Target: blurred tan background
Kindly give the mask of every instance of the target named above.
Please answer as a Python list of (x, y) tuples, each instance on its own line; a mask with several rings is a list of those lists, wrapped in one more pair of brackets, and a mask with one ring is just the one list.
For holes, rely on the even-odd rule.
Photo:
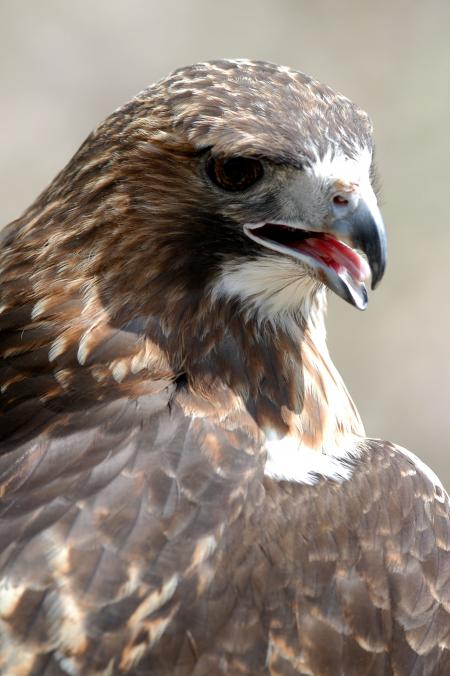
[(440, 474), (446, 486), (450, 487), (450, 356), (449, 345), (450, 235), (450, 0), (397, 0), (390, 2), (283, 0), (126, 0), (76, 0), (0, 0), (0, 225), (16, 217), (68, 160), (94, 125), (136, 92), (177, 66), (218, 57), (252, 57), (286, 64), (316, 76), (356, 101), (370, 113), (375, 124), (379, 171), (382, 182), (382, 207), (389, 234), (390, 256), (388, 272), (380, 289), (371, 296), (368, 310), (362, 314), (336, 299), (331, 300), (329, 330), (331, 351), (360, 410), (369, 435), (391, 439), (415, 451)]

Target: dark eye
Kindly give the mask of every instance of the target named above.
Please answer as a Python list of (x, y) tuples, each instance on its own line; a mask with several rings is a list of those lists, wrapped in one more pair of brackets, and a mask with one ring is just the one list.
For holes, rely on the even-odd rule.
[(263, 176), (263, 168), (262, 163), (258, 160), (244, 157), (224, 158), (216, 158), (210, 157), (207, 161), (206, 168), (208, 175), (213, 182), (221, 188), (228, 191), (241, 191), (255, 184)]

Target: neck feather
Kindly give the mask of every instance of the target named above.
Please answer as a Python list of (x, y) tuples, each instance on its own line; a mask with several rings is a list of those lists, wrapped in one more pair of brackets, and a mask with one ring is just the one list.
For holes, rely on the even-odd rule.
[[(11, 328), (11, 344), (7, 354), (13, 371), (24, 353), (39, 350), (40, 359), (49, 359), (46, 366), (53, 380), (50, 390), (37, 393), (46, 398), (64, 398), (80, 387), (85, 397), (95, 401), (104, 396), (136, 396), (154, 389), (154, 381), (173, 380), (182, 375), (192, 390), (213, 403), (219, 391), (231, 393), (223, 405), (244, 407), (269, 439), (289, 438), (302, 448), (335, 455), (351, 436), (364, 434), (360, 418), (346, 389), (329, 356), (324, 325), (326, 302), (324, 289), (318, 289), (295, 311), (262, 318), (239, 298), (231, 299), (211, 291), (206, 296), (201, 284), (187, 288), (173, 281), (173, 269), (161, 266), (157, 276), (144, 279), (142, 293), (137, 293), (133, 270), (148, 268), (129, 264), (125, 271), (122, 261), (117, 277), (121, 284), (101, 270), (84, 269), (91, 261), (80, 253), (78, 265), (53, 264), (51, 256), (37, 275), (31, 245), (28, 250), (20, 249), (22, 262), (27, 255), (21, 295), (17, 293), (17, 267), (12, 256), (10, 271), (5, 267), (5, 320)], [(26, 382), (37, 384), (32, 367), (20, 374), (23, 391), (35, 391)], [(9, 379), (4, 385), (8, 406), (14, 407), (15, 395)], [(137, 305), (138, 298), (145, 298), (145, 305)], [(49, 388), (48, 381), (42, 381), (42, 388)]]
[(269, 440), (289, 439), (298, 446), (311, 451), (337, 455), (356, 437), (364, 435), (363, 425), (351, 398), (331, 359), (327, 348), (325, 326), (326, 296), (323, 288), (306, 304), (298, 315), (289, 315), (263, 320), (238, 312), (227, 311), (227, 316), (220, 316), (215, 307), (211, 307), (211, 316), (215, 316), (217, 323), (198, 335), (197, 347), (186, 355), (186, 369), (193, 388), (200, 390), (208, 397), (213, 397), (218, 380), (237, 394), (245, 407), (251, 414)]

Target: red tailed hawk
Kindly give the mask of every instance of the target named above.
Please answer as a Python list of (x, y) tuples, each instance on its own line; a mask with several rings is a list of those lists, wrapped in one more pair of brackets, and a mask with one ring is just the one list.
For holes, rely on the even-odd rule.
[(99, 674), (204, 675), (298, 674), (320, 676), (426, 676), (450, 674), (450, 535), (448, 498), (436, 476), (412, 454), (388, 442), (365, 438), (360, 418), (327, 352), (324, 323), (327, 288), (360, 309), (366, 307), (368, 279), (374, 287), (383, 275), (386, 253), (384, 228), (372, 186), (373, 148), (370, 119), (349, 100), (301, 73), (266, 63), (237, 60), (201, 64), (180, 70), (143, 92), (100, 124), (50, 186), (22, 216), (2, 231), (0, 312), (1, 396), (0, 449), (0, 673), (7, 675), (92, 675)]

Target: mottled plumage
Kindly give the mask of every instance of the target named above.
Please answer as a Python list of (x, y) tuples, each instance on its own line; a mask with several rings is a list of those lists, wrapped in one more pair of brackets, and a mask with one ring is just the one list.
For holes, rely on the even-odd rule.
[(302, 74), (269, 64), (241, 60), (201, 64), (175, 72), (115, 112), (89, 136), (69, 164), (23, 216), (0, 232), (0, 672), (6, 674), (196, 674), (311, 674), (315, 676), (436, 676), (450, 673), (450, 534), (448, 497), (434, 474), (410, 453), (385, 441), (366, 439), (360, 418), (326, 350), (324, 322), (326, 286), (359, 308), (365, 307), (369, 269), (374, 285), (384, 273), (385, 235), (372, 187), (373, 153), (370, 121), (352, 102)]

